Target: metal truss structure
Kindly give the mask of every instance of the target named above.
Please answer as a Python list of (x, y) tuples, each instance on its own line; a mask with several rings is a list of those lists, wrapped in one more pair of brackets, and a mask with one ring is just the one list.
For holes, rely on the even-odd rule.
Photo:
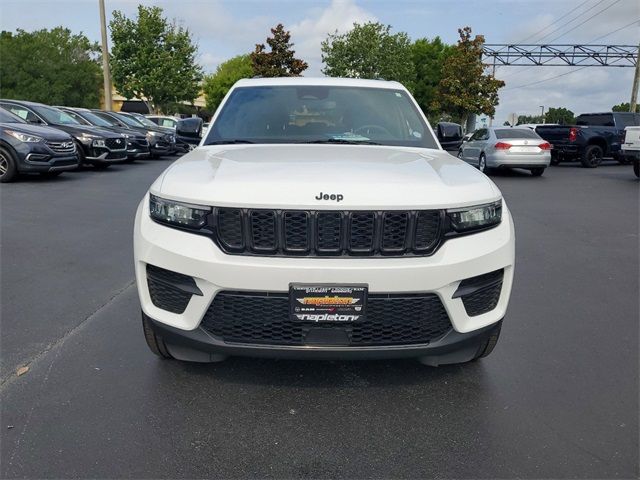
[(609, 67), (635, 67), (638, 62), (638, 45), (588, 45), (564, 44), (560, 45), (530, 44), (484, 44), (482, 56), (484, 63), (496, 66), (578, 66)]

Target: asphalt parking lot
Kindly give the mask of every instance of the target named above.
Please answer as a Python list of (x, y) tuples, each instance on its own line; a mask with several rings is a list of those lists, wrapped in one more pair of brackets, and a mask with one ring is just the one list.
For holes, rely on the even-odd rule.
[[(551, 168), (540, 179), (518, 172), (494, 175), (514, 215), (517, 235), (516, 278), (508, 314), (497, 349), (484, 361), (462, 366), (429, 368), (412, 361), (343, 362), (303, 362), (234, 358), (220, 364), (202, 365), (161, 361), (149, 352), (142, 336), (132, 264), (132, 223), (136, 205), (152, 181), (172, 159), (117, 166), (104, 171), (69, 172), (56, 179), (29, 178), (0, 187), (2, 264), (1, 357), (1, 478), (193, 478), (197, 477), (366, 478), (638, 478), (639, 184), (630, 167), (612, 164), (589, 170), (570, 165)], [(14, 371), (25, 364), (30, 370), (19, 378)]]

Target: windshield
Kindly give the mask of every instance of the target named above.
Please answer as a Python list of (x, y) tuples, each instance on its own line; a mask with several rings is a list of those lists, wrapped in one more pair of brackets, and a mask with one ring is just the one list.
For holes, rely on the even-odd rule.
[(390, 145), (432, 148), (440, 148), (407, 93), (401, 90), (355, 87), (321, 86), (266, 86), (262, 87), (237, 87), (226, 102), (211, 128), (204, 144), (229, 143), (345, 143)]
[(511, 128), (509, 129), (496, 129), (495, 132), (496, 138), (501, 139), (541, 139), (533, 130), (527, 129), (517, 129)]
[(134, 115), (135, 119), (137, 120), (145, 126), (155, 127), (159, 126), (157, 124), (145, 117), (140, 115)]
[(119, 116), (117, 117), (120, 119), (126, 124), (130, 126), (139, 128), (144, 126), (138, 121), (134, 118), (128, 115), (122, 114), (115, 114)]
[(13, 114), (1, 108), (0, 109), (0, 123), (28, 123), (16, 115)]
[(61, 110), (45, 106), (34, 106), (33, 108), (38, 114), (44, 118), (47, 123), (62, 125), (79, 125), (80, 123), (67, 113)]
[(111, 122), (91, 112), (86, 111), (82, 111), (80, 114), (83, 118), (93, 125), (98, 126), (104, 127), (108, 127), (116, 125), (115, 121)]

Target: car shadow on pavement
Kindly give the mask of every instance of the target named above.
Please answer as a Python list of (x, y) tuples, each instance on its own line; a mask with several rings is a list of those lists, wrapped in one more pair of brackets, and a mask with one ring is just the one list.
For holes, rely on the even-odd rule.
[(413, 359), (354, 361), (290, 360), (231, 357), (225, 361), (218, 363), (204, 364), (181, 362), (164, 362), (159, 375), (168, 374), (172, 376), (199, 377), (199, 381), (203, 381), (206, 376), (218, 383), (271, 386), (286, 386), (300, 388), (348, 387), (353, 388), (386, 387), (393, 385), (417, 385), (450, 380), (454, 382), (472, 375), (479, 382), (483, 374), (482, 362), (469, 363), (461, 365), (448, 365), (437, 367), (426, 366)]

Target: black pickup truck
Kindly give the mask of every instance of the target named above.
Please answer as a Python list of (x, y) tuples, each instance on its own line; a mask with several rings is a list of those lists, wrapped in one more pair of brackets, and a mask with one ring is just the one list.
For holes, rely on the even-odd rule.
[(541, 125), (536, 127), (535, 132), (545, 140), (552, 144), (551, 158), (551, 164), (557, 164), (562, 161), (580, 161), (583, 167), (594, 168), (600, 164), (604, 157), (611, 157), (623, 164), (628, 162), (621, 151), (621, 146), (624, 141), (625, 127), (630, 126), (640, 125), (640, 114), (623, 112), (606, 112), (604, 113), (592, 113), (582, 114), (577, 117), (575, 125)]

